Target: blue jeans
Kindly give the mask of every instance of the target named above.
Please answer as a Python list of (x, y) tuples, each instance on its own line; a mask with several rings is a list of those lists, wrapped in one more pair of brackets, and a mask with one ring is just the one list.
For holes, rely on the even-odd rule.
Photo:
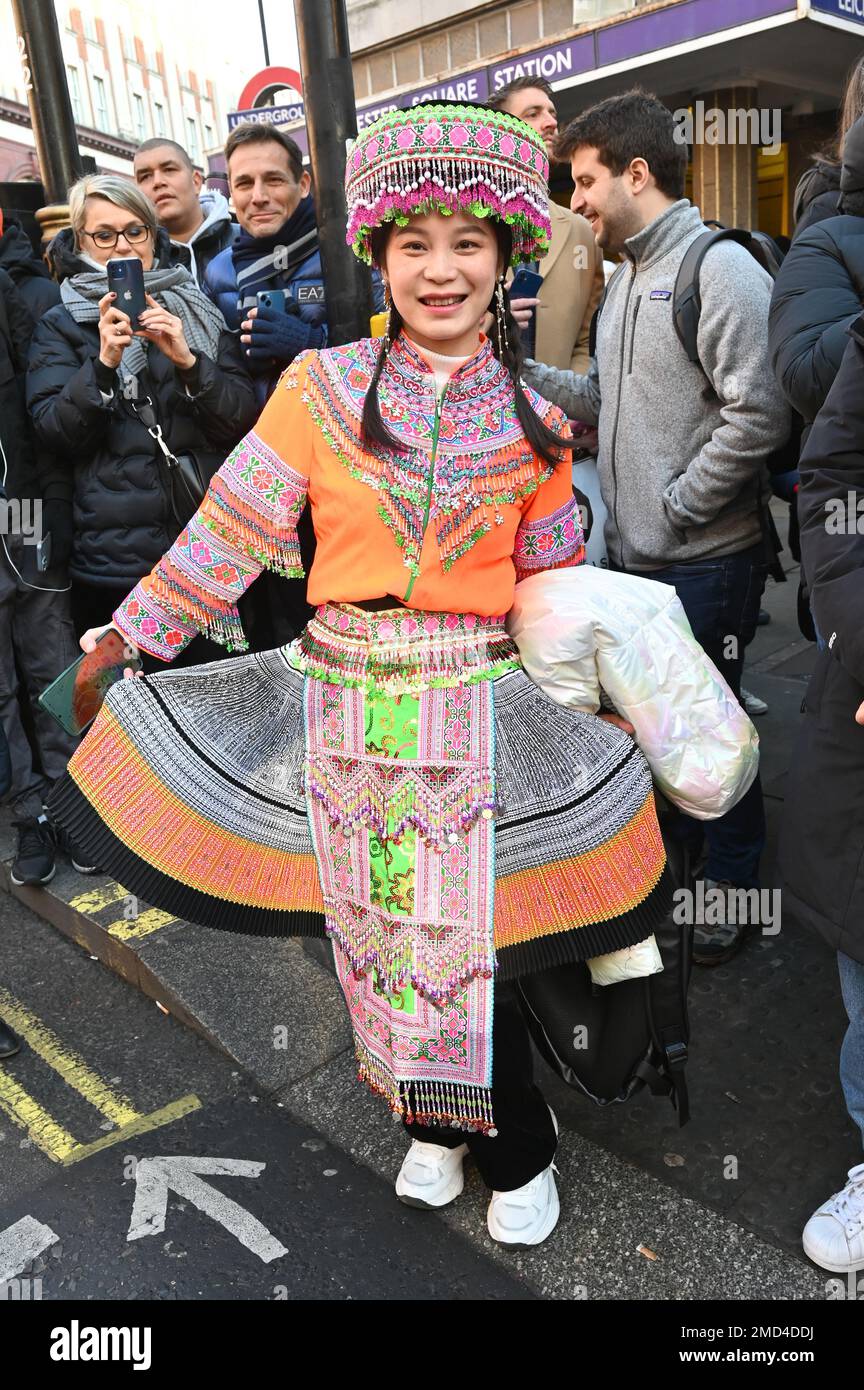
[[(739, 699), (745, 648), (754, 637), (766, 573), (764, 550), (761, 545), (729, 556), (671, 565), (643, 576), (674, 586), (696, 638)], [(708, 849), (705, 877), (730, 883), (739, 888), (759, 887), (759, 864), (766, 832), (761, 784), (758, 776), (739, 804), (719, 819), (700, 823), (681, 815), (672, 831), (698, 848), (704, 835)]]
[(849, 1020), (849, 1026), (841, 1048), (840, 1061), (840, 1077), (849, 1114), (860, 1130), (864, 1145), (864, 965), (838, 951), (838, 961), (843, 1001)]

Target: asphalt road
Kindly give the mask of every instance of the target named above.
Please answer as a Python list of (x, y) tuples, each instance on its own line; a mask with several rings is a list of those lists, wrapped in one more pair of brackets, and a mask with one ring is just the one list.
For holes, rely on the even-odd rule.
[[(42, 1300), (375, 1300), (531, 1299), (531, 1291), (430, 1215), (400, 1205), (389, 1184), (292, 1116), (276, 1099), (262, 1095), (214, 1049), (6, 895), (0, 898), (3, 1008), (27, 1035), (19, 1054), (0, 1065), (0, 1251), (6, 1255), (0, 1278), (31, 1281), (15, 1291)], [(28, 1121), (32, 1136), (9, 1116), (9, 1109)]]

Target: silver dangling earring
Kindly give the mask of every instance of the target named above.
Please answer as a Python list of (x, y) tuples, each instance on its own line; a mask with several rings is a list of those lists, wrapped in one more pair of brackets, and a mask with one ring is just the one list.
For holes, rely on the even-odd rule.
[(499, 352), (499, 357), (503, 358), (505, 354), (509, 355), (509, 343), (506, 324), (506, 312), (504, 296), (504, 279), (503, 274), (496, 284), (495, 296), (496, 302), (496, 323)]

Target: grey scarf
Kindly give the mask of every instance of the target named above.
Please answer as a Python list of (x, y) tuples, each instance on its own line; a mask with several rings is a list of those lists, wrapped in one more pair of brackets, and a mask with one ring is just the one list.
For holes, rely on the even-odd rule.
[[(181, 319), (186, 341), (191, 351), (206, 354), (212, 361), (217, 358), (220, 335), (227, 329), (221, 312), (203, 293), (186, 267), (177, 266), (144, 271), (145, 290), (170, 313)], [(60, 287), (62, 302), (77, 323), (96, 323), (99, 318), (98, 302), (107, 292), (107, 271), (102, 267), (98, 273), (79, 273), (63, 281)], [(147, 367), (148, 349), (152, 346), (146, 339), (134, 338), (132, 342), (123, 352), (120, 369), (122, 378), (136, 377)]]

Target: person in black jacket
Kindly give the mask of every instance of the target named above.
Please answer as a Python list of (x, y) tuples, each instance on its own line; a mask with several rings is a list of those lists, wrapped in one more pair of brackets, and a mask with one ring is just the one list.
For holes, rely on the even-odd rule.
[[(773, 290), (769, 320), (769, 354), (774, 373), (786, 397), (800, 418), (802, 444), (830, 389), (845, 349), (848, 328), (864, 306), (864, 115), (851, 126), (845, 139), (839, 211), (797, 236), (778, 273)], [(798, 600), (799, 622), (803, 634), (813, 641), (816, 637), (806, 596), (806, 583), (800, 583)], [(793, 495), (789, 546), (797, 555), (797, 542), (793, 539), (798, 509)]]
[[(109, 620), (114, 608), (173, 541), (194, 510), (194, 505), (179, 506), (163, 456), (143, 417), (150, 403), (165, 440), (174, 455), (194, 455), (208, 480), (256, 418), (255, 398), (235, 336), (227, 331), (223, 318), (182, 266), (163, 267), (154, 253), (158, 234), (153, 206), (131, 182), (110, 176), (86, 176), (69, 191), (72, 228), (52, 242), (52, 255), (62, 274), (62, 304), (44, 315), (31, 344), (26, 396), (40, 443), (66, 464), (74, 479), (74, 530), (71, 565), (73, 623), (79, 633)], [(107, 286), (106, 264), (110, 258), (137, 256), (143, 264), (148, 307), (141, 317), (142, 332), (133, 333), (129, 317), (115, 304)], [(196, 662), (218, 655), (213, 645), (196, 643), (189, 661)]]
[(848, 130), (840, 181), (840, 201), (837, 213), (796, 237), (775, 279), (769, 319), (769, 354), (777, 379), (789, 402), (809, 426), (818, 414), (832, 385), (847, 345), (847, 330), (860, 313), (864, 298), (864, 115)]
[[(78, 656), (69, 611), (67, 564), (71, 540), (71, 512), (67, 480), (54, 462), (37, 456), (24, 403), (24, 384), (28, 346), (36, 323), (10, 276), (0, 269), (0, 512), (0, 717), (10, 757), (10, 797), (18, 844), (10, 872), (15, 884), (45, 884), (55, 875), (55, 844), (43, 806), (50, 790), (62, 774), (77, 742), (38, 704), (38, 696)], [(30, 716), (26, 729), (19, 701), (28, 700)]]
[[(780, 849), (784, 913), (814, 929), (837, 954), (843, 998), (850, 1022), (840, 1057), (840, 1076), (849, 1113), (864, 1139), (864, 626), (864, 314), (851, 326), (842, 363), (802, 453), (799, 500), (802, 557), (817, 625), (825, 640), (806, 694), (804, 729), (790, 769)], [(818, 1209), (804, 1230), (805, 1253), (825, 1268), (840, 1274), (864, 1269), (864, 1161), (850, 1170), (847, 1186)]]
[(7, 272), (24, 300), (34, 320), (38, 321), (42, 314), (61, 301), (58, 285), (52, 280), (46, 265), (36, 256), (29, 238), (16, 217), (0, 210), (0, 268)]
[(841, 117), (837, 133), (829, 145), (816, 155), (812, 164), (802, 175), (796, 188), (793, 201), (794, 238), (822, 220), (837, 214), (840, 191), (841, 168), (845, 158), (845, 143), (849, 130), (864, 113), (864, 57), (854, 64), (847, 80), (841, 110)]

